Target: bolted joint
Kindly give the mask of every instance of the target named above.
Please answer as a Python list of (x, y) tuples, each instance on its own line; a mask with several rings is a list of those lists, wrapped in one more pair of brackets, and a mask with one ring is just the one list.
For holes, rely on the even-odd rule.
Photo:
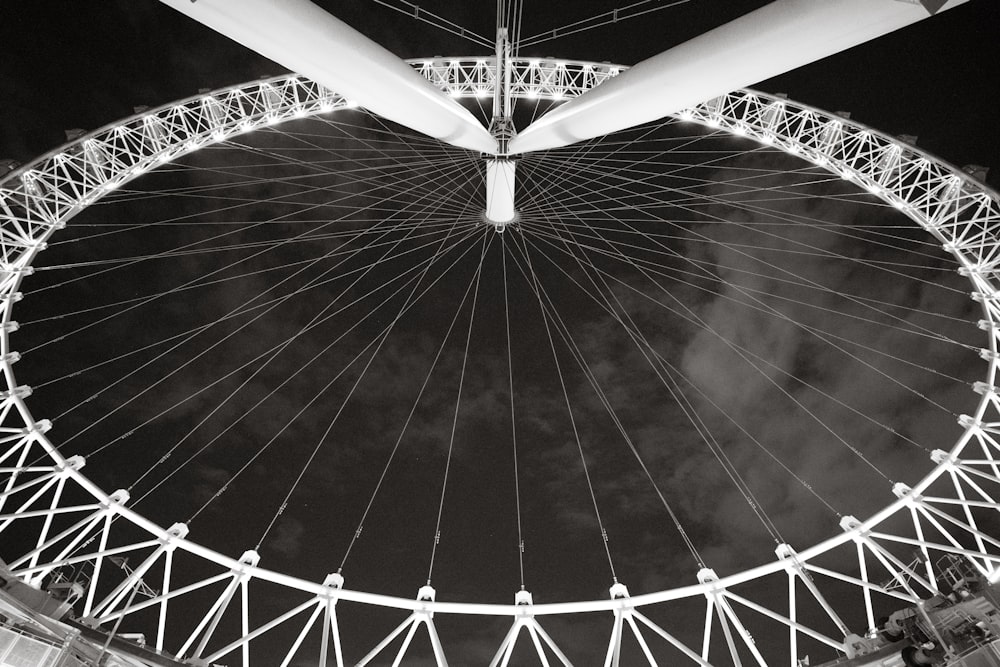
[(16, 275), (29, 276), (33, 274), (35, 270), (33, 266), (17, 266), (4, 263), (0, 265), (0, 272), (10, 275)]
[(122, 506), (130, 500), (130, 495), (128, 491), (124, 489), (119, 489), (109, 494), (109, 500), (106, 506), (117, 505)]
[(779, 559), (784, 560), (794, 557), (796, 553), (792, 547), (786, 543), (781, 543), (776, 547), (775, 552), (776, 555)]
[(18, 398), (23, 399), (32, 395), (32, 388), (27, 385), (20, 385), (11, 390), (0, 391), (0, 400), (7, 400), (13, 398)]
[(59, 468), (64, 471), (78, 471), (84, 467), (86, 462), (83, 456), (76, 455), (66, 459), (65, 464)]
[(933, 462), (940, 465), (941, 464), (949, 461), (953, 462), (954, 458), (948, 451), (937, 449), (932, 451), (930, 457)]
[(256, 550), (247, 550), (240, 556), (239, 562), (244, 565), (255, 566), (260, 562), (260, 556)]
[(968, 415), (963, 414), (958, 416), (957, 423), (965, 429), (972, 429), (981, 426), (981, 422)]
[(861, 522), (855, 517), (851, 515), (846, 515), (841, 518), (839, 525), (846, 532), (850, 532), (856, 530), (862, 526)]
[(902, 499), (908, 496), (911, 502), (919, 502), (920, 496), (912, 495), (912, 488), (903, 483), (895, 483), (892, 488), (893, 493), (898, 498)]
[(981, 381), (977, 381), (972, 384), (973, 391), (981, 395), (991, 394), (995, 395), (999, 393), (997, 387)]
[(714, 570), (710, 568), (703, 568), (698, 571), (697, 576), (698, 581), (703, 584), (718, 581), (718, 577)]
[(611, 599), (621, 599), (630, 598), (629, 593), (627, 588), (624, 584), (615, 582), (609, 589)]
[(43, 434), (52, 429), (52, 421), (47, 419), (42, 419), (34, 424), (26, 426), (24, 429), (21, 429), (21, 434), (28, 435), (32, 433), (36, 433)]
[(436, 591), (432, 586), (428, 585), (423, 585), (419, 590), (417, 596), (417, 601), (431, 602), (435, 601), (436, 595)]

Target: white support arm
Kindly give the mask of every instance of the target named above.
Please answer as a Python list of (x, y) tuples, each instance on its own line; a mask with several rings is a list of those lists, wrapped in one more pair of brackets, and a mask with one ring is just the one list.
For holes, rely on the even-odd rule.
[[(646, 60), (541, 117), (512, 140), (509, 147), (512, 154), (559, 147), (645, 123), (761, 81), (847, 49), (926, 18), (930, 10), (908, 0), (776, 0), (766, 6)], [(941, 11), (963, 4), (966, 0), (949, 0)]]
[(496, 141), (468, 110), (429, 83), (398, 57), (307, 0), (160, 0), (165, 4), (293, 71), (311, 79), (383, 117), (453, 145), (482, 152), (496, 153)]

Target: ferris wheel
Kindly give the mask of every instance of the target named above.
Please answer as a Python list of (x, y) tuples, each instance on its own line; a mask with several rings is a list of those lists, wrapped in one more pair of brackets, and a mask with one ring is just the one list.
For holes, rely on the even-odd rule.
[(132, 665), (606, 664), (799, 665), (801, 660), (881, 659), (908, 639), (883, 617), (938, 617), (962, 581), (1000, 579), (997, 240), (1000, 196), (964, 171), (849, 118), (741, 87), (962, 4), (859, 0), (824, 3), (781, 0), (636, 66), (520, 56), (517, 24), (501, 6), (492, 56), (400, 60), (310, 3), (163, 1), (298, 72), (198, 94), (86, 134), (8, 175), (0, 184), (3, 394), (0, 505), (4, 581), (15, 579), (0, 614), (66, 639), (82, 659)]

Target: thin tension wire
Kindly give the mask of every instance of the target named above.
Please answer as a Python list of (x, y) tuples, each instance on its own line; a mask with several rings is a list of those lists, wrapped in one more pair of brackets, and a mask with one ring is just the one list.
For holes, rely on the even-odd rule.
[(437, 515), (434, 540), (428, 569), (427, 584), (430, 587), (437, 549), (440, 542), (441, 534), (440, 530), (446, 493), (448, 484), (458, 420), (470, 346), (478, 299), (484, 259), (494, 237), (487, 232), (483, 239), (483, 247), (474, 278), (474, 289), (468, 328), (463, 355), (458, 388), (449, 441), (446, 463)]

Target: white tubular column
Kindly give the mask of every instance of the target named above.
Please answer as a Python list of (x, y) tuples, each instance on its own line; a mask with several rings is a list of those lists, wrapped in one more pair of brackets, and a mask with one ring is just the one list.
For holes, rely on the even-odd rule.
[(495, 153), (496, 141), (471, 113), (431, 84), (395, 55), (307, 0), (240, 0), (236, 2), (229, 0), (160, 0), (165, 4), (278, 63), (317, 82), (378, 115), (453, 145), (481, 152)]
[[(926, 18), (930, 12), (914, 0), (776, 0), (766, 6), (650, 58), (543, 116), (511, 141), (511, 154), (559, 147), (645, 123), (764, 80), (847, 49)], [(962, 4), (968, 0), (948, 0), (940, 12)]]
[(486, 166), (486, 221), (495, 226), (498, 232), (502, 232), (507, 225), (515, 221), (516, 217), (515, 204), (515, 161), (508, 159), (499, 158), (488, 160)]

